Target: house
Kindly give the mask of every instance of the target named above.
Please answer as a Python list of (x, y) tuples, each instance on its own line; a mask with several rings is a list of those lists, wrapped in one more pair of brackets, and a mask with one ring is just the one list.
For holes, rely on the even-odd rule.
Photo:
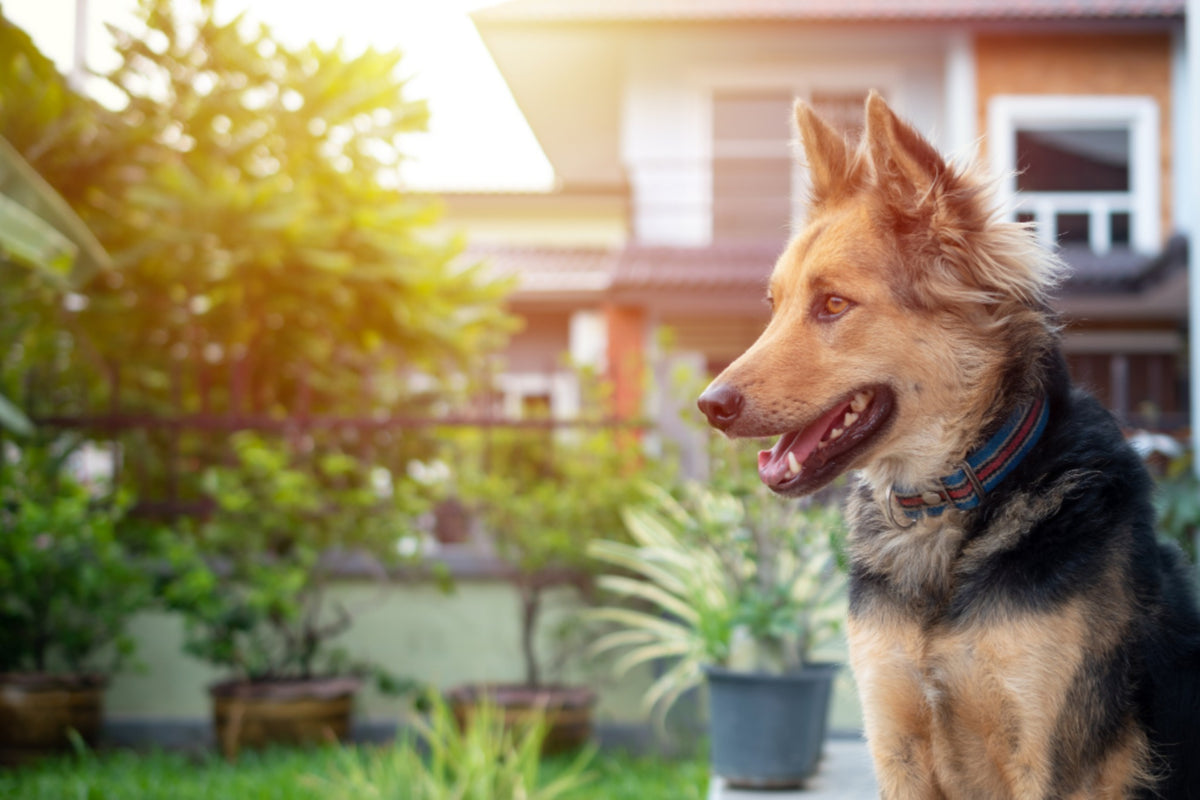
[[(806, 176), (790, 150), (792, 98), (801, 97), (855, 136), (867, 90), (875, 89), (942, 149), (961, 159), (978, 157), (1001, 181), (1001, 197), (1016, 219), (1033, 221), (1042, 240), (1057, 245), (1074, 270), (1057, 301), (1065, 324), (1065, 350), (1076, 379), (1090, 386), (1129, 425), (1173, 429), (1186, 423), (1186, 222), (1189, 206), (1197, 201), (1183, 177), (1189, 155), (1183, 0), (512, 0), (475, 12), (472, 18), (558, 176), (557, 190), (546, 194), (453, 195), (446, 198), (453, 218), (471, 227), (474, 254), (521, 279), (511, 306), (528, 321), (511, 350), (503, 389), (511, 413), (533, 404), (567, 416), (578, 407), (568, 374), (559, 369), (561, 352), (605, 365), (616, 383), (616, 411), (627, 416), (643, 410), (667, 420), (674, 406), (665, 389), (667, 356), (715, 373), (753, 341), (766, 322), (765, 282), (790, 230), (802, 218)], [(660, 343), (664, 329), (672, 331), (669, 350)]]

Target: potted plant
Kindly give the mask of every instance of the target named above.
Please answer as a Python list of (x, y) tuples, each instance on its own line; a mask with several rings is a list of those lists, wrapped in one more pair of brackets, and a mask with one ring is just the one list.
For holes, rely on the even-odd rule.
[(245, 431), (232, 437), (235, 464), (207, 469), (202, 481), (216, 508), (198, 527), (194, 542), (178, 544), (172, 556), (177, 572), (164, 591), (170, 605), (184, 614), (186, 651), (230, 672), (229, 677), (211, 686), (216, 742), (226, 757), (233, 758), (241, 747), (276, 743), (303, 744), (347, 737), (354, 698), (366, 669), (349, 663), (345, 652), (332, 646), (332, 640), (350, 627), (356, 611), (329, 594), (334, 563), (339, 556), (364, 555), (382, 581), (416, 532), (415, 519), (425, 505), (405, 479), (369, 467), (350, 455), (331, 449), (301, 454)]
[(589, 555), (617, 571), (599, 577), (598, 586), (628, 603), (595, 609), (590, 616), (615, 628), (595, 641), (593, 652), (619, 651), (614, 668), (620, 673), (640, 663), (663, 660), (667, 667), (648, 689), (644, 700), (660, 719), (685, 690), (708, 683), (712, 770), (731, 786), (780, 789), (800, 785), (815, 769), (825, 736), (835, 664), (813, 662), (814, 650), (838, 631), (845, 612), (845, 577), (837, 556), (842, 517), (834, 506), (802, 501), (785, 503), (758, 486), (718, 487), (687, 484), (675, 495), (659, 487), (646, 487), (647, 502), (625, 508), (624, 520), (633, 542), (596, 541), (589, 548)]
[(20, 449), (8, 444), (0, 449), (0, 763), (15, 763), (69, 749), (72, 730), (91, 746), (98, 739), (107, 679), (133, 651), (133, 642), (125, 629), (131, 617), (154, 600), (150, 573), (118, 536), (117, 529), (129, 504), (125, 498), (94, 496), (64, 468), (72, 450), (62, 439), (49, 442), (25, 441)]
[(589, 541), (621, 535), (620, 508), (635, 497), (641, 482), (654, 467), (645, 458), (633, 432), (607, 427), (556, 429), (497, 429), (487, 433), (486, 456), (476, 468), (459, 477), (460, 495), (485, 526), (497, 554), (520, 598), (520, 645), (525, 675), (521, 683), (481, 683), (453, 687), (447, 695), (460, 718), (465, 720), (481, 700), (499, 706), (512, 719), (519, 719), (536, 710), (545, 715), (548, 728), (543, 750), (553, 752), (575, 748), (589, 738), (595, 695), (591, 688), (548, 681), (543, 657), (537, 646), (545, 594), (549, 588), (571, 583), (587, 591), (595, 564), (584, 554)]

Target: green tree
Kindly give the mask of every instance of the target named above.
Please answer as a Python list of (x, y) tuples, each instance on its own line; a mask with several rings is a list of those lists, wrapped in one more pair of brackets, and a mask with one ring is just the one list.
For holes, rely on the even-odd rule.
[[(104, 159), (102, 149), (94, 146), (100, 115), (91, 103), (73, 93), (48, 59), (39, 53), (27, 35), (0, 15), (0, 162), (0, 418), (0, 428), (26, 434), (32, 427), (12, 400), (30, 399), (29, 372), (34, 364), (46, 371), (62, 368), (72, 351), (55, 333), (63, 323), (62, 296), (110, 264), (106, 253), (60, 192), (63, 186), (86, 186)], [(47, 173), (58, 180), (46, 181)]]
[[(168, 377), (177, 370), (211, 386), (228, 386), (232, 363), (238, 362), (243, 411), (271, 414), (396, 408), (405, 394), (396, 376), (408, 368), (436, 374), (465, 369), (476, 354), (500, 343), (509, 321), (499, 306), (507, 287), (488, 279), (479, 265), (461, 265), (462, 239), (432, 234), (440, 209), (436, 200), (404, 190), (397, 178), (403, 136), (426, 127), (426, 103), (411, 98), (399, 72), (401, 54), (287, 47), (242, 17), (221, 23), (214, 15), (213, 0), (142, 0), (143, 31), (115, 31), (121, 64), (106, 77), (123, 94), (124, 106), (112, 113), (76, 98), (34, 58), (13, 67), (26, 91), (13, 90), (5, 100), (3, 117), (15, 120), (33, 107), (29, 124), (6, 123), (1, 130), (79, 211), (112, 255), (116, 268), (102, 271), (85, 287), (86, 306), (76, 314), (78, 327), (104, 365), (122, 364), (122, 393), (148, 408), (196, 400), (191, 383), (173, 398)], [(227, 392), (211, 396), (213, 411), (229, 405)]]
[(164, 0), (142, 0), (145, 33), (117, 37), (122, 64), (108, 77), (129, 100), (119, 116), (149, 142), (137, 142), (127, 176), (103, 201), (112, 204), (114, 225), (99, 229), (122, 268), (98, 286), (88, 312), (88, 327), (114, 356), (138, 348), (145, 353), (139, 389), (152, 395), (176, 360), (200, 361), (224, 375), (230, 360), (245, 360), (246, 405), (261, 413), (296, 409), (302, 374), (311, 382), (310, 409), (319, 410), (386, 399), (387, 380), (378, 381), (372, 398), (367, 380), (413, 367), (435, 372), (462, 365), (494, 340), (504, 321), (497, 305), (505, 287), (486, 281), (478, 267), (460, 268), (454, 262), (462, 241), (438, 239), (428, 233), (440, 210), (433, 200), (403, 190), (396, 179), (403, 135), (424, 129), (428, 116), (425, 102), (411, 99), (398, 72), (401, 54), (287, 47), (240, 17), (223, 24), (215, 20), (212, 0), (169, 3)]

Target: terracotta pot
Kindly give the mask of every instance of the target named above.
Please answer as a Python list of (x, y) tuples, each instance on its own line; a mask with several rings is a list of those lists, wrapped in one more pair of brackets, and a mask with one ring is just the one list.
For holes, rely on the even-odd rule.
[(542, 748), (544, 755), (576, 750), (589, 740), (592, 729), (592, 711), (596, 701), (595, 692), (585, 687), (551, 685), (532, 687), (516, 684), (482, 684), (457, 687), (446, 692), (446, 698), (460, 726), (468, 725), (480, 701), (490, 701), (500, 712), (507, 728), (527, 723), (539, 714), (543, 716), (546, 726), (546, 734)]
[(103, 712), (103, 697), (108, 678), (97, 675), (55, 675), (36, 673), (0, 673), (0, 764), (9, 765), (25, 763), (41, 757), (66, 753), (72, 750), (70, 731), (75, 731), (89, 747), (94, 747), (99, 737)]
[(214, 733), (219, 750), (227, 759), (234, 759), (242, 748), (256, 749), (271, 745), (311, 745), (344, 740), (348, 737), (355, 694), (361, 686), (360, 679), (343, 677), (268, 681), (225, 681), (208, 687), (213, 703)]

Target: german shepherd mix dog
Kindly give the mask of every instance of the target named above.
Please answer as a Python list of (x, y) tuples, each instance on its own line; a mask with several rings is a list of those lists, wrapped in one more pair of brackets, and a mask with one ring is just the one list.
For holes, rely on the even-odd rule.
[(1060, 261), (1040, 248), (1028, 227), (996, 219), (986, 185), (947, 165), (931, 145), (872, 93), (863, 140), (855, 149), (802, 103), (795, 112), (813, 183), (808, 225), (787, 245), (769, 281), (772, 318), (758, 340), (708, 387), (698, 402), (711, 424), (733, 437), (781, 436), (772, 449), (759, 453), (760, 479), (782, 496), (809, 494), (851, 468), (860, 475), (848, 504), (851, 581), (849, 640), (869, 745), (884, 798), (1200, 798), (1200, 621), (1181, 559), (1155, 541), (1150, 478), (1112, 419), (1093, 397), (1071, 388), (1047, 297), (1060, 274)]

